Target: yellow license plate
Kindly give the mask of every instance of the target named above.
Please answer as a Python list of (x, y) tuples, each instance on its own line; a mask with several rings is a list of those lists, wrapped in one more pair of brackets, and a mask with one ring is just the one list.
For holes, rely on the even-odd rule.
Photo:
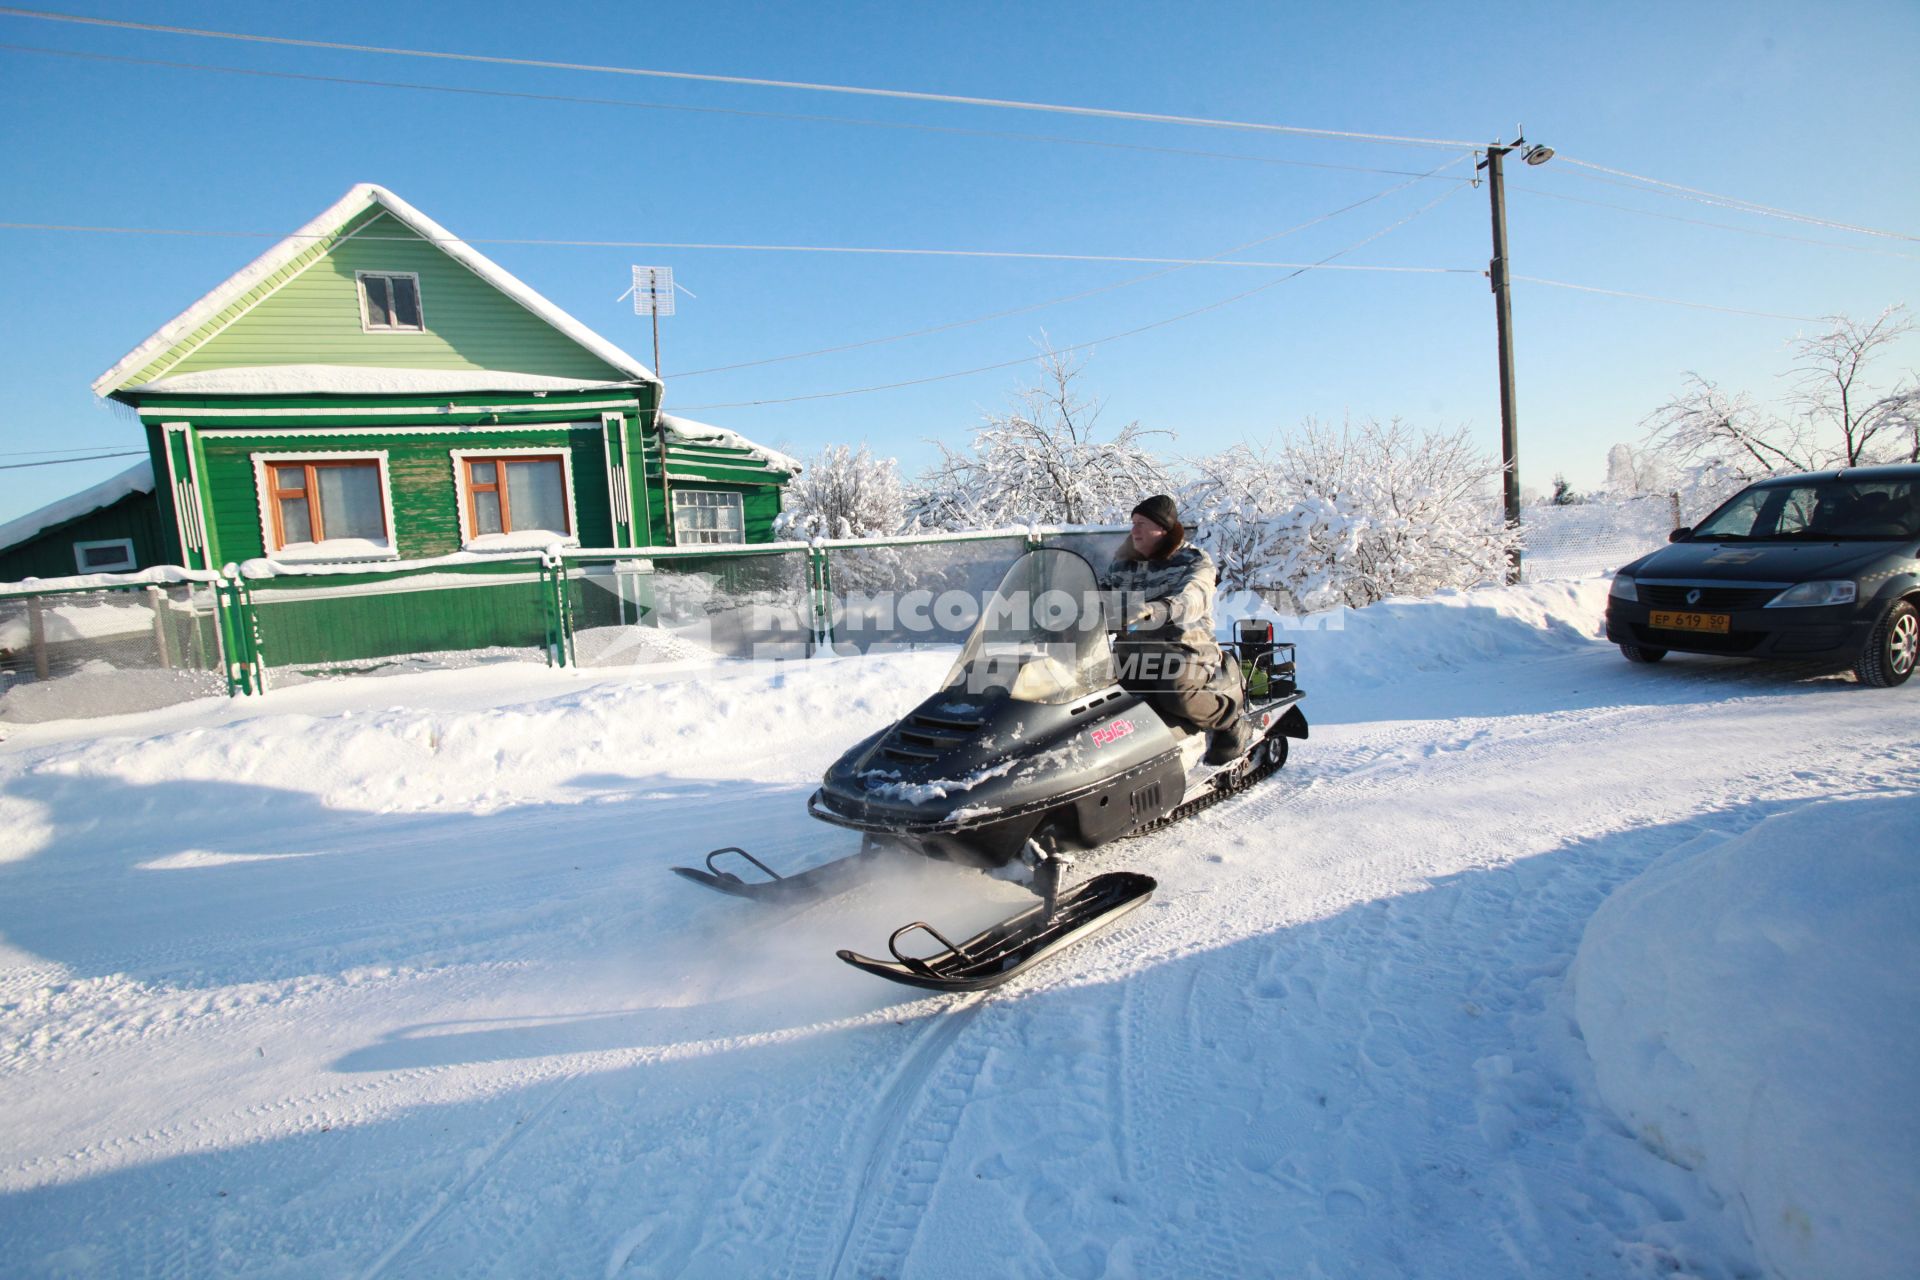
[(1649, 625), (1657, 629), (1728, 634), (1730, 628), (1730, 615), (1706, 613), (1652, 611)]

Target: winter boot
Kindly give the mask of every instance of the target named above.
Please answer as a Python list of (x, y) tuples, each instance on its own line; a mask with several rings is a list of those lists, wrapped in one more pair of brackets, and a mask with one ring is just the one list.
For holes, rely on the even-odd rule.
[(1229, 726), (1212, 732), (1204, 760), (1206, 764), (1219, 766), (1231, 763), (1244, 753), (1249, 743), (1250, 733), (1244, 720), (1236, 716)]

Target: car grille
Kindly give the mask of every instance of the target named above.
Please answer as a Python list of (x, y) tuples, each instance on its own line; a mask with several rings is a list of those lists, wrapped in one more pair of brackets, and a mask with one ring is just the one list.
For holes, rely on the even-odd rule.
[[(1756, 588), (1667, 585), (1640, 583), (1637, 587), (1638, 600), (1649, 607), (1664, 610), (1690, 610), (1728, 612), (1761, 607), (1781, 591), (1782, 587), (1772, 586)], [(1696, 589), (1700, 594), (1697, 601), (1689, 603), (1686, 595)]]

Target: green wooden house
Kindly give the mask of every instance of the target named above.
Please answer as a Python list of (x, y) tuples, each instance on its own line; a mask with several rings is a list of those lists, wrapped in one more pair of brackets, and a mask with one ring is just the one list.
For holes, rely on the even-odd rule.
[(658, 376), (391, 192), (364, 183), (170, 321), (94, 381), (96, 393), (134, 408), (150, 445), (160, 560), (199, 570), (259, 559), (282, 565), (366, 565), (452, 556), (524, 553), (554, 544), (611, 549), (768, 541), (794, 461), (726, 431), (663, 414)]
[(32, 577), (45, 579), (140, 569), (166, 563), (150, 462), (142, 461), (117, 476), (0, 525), (0, 583)]

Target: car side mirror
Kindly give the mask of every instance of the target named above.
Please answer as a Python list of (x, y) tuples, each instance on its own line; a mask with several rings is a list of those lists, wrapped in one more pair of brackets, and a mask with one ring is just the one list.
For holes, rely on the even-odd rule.
[(1689, 537), (1692, 532), (1692, 527), (1688, 526), (1684, 526), (1672, 530), (1668, 539), (1670, 543), (1676, 543), (1684, 540)]

